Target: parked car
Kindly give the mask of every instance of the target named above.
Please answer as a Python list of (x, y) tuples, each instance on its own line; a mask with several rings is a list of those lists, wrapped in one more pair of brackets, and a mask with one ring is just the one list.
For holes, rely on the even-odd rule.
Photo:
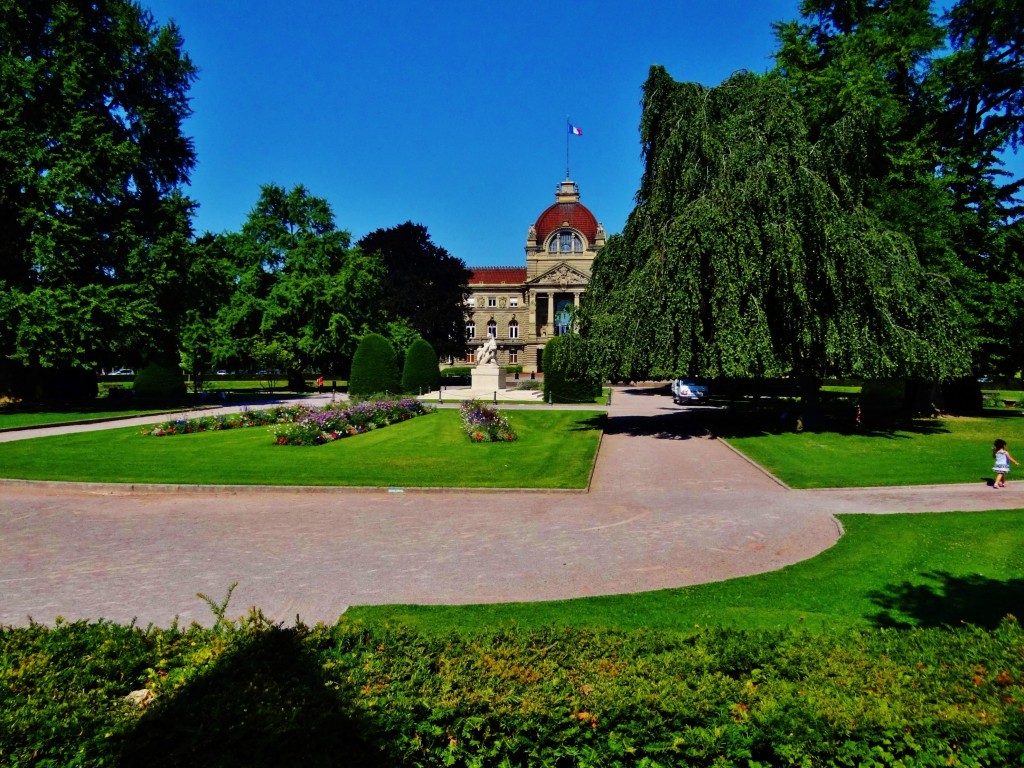
[(134, 376), (136, 372), (132, 369), (124, 368), (119, 368), (111, 371), (108, 375), (111, 376)]
[(674, 403), (679, 405), (688, 404), (700, 404), (706, 402), (708, 398), (708, 387), (698, 384), (691, 379), (682, 378), (673, 380), (671, 388)]

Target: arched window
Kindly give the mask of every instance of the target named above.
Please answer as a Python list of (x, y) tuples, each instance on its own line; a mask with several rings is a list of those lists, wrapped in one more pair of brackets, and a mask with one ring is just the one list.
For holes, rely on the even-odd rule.
[(583, 249), (583, 245), (581, 237), (573, 231), (566, 229), (562, 229), (553, 234), (548, 242), (548, 253), (582, 253)]
[(493, 338), (497, 338), (497, 323), (493, 319), (488, 322), (487, 327), (487, 333), (489, 337)]
[(469, 321), (466, 325), (466, 339), (472, 339), (476, 338), (476, 330), (474, 321)]
[(509, 322), (508, 329), (508, 337), (511, 339), (519, 339), (519, 330), (518, 323), (515, 319)]

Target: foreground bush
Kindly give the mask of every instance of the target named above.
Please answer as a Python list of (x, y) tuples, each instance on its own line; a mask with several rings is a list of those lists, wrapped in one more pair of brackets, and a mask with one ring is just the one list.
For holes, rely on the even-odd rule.
[[(332, 627), (275, 627), (255, 611), (242, 622), (219, 620), (214, 628), (137, 629), (102, 622), (0, 630), (0, 763), (12, 765), (163, 765), (572, 766), (861, 766), (995, 766), (1019, 763), (1024, 753), (1024, 632), (1011, 620), (994, 630), (877, 630), (832, 636), (796, 631), (754, 632), (708, 628), (695, 634), (554, 629), (532, 633), (509, 629), (482, 635), (434, 638), (342, 621)], [(155, 696), (148, 706), (129, 705), (123, 698), (135, 689)]]

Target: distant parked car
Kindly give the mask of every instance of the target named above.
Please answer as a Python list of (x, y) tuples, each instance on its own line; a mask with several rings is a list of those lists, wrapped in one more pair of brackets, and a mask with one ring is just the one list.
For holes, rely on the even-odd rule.
[(688, 404), (700, 404), (706, 402), (708, 398), (708, 390), (706, 386), (698, 384), (691, 379), (676, 379), (672, 382), (671, 389), (674, 403), (679, 405)]
[(112, 376), (134, 376), (136, 372), (132, 369), (124, 368), (113, 370), (107, 375)]
[(222, 376), (226, 376), (228, 372), (225, 370), (217, 370), (215, 375)]

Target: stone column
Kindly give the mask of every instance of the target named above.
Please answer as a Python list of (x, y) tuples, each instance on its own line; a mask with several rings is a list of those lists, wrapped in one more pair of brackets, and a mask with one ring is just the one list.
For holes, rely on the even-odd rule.
[(555, 301), (554, 297), (555, 295), (554, 291), (548, 291), (547, 318), (546, 322), (547, 336), (552, 338), (554, 335), (554, 307)]

